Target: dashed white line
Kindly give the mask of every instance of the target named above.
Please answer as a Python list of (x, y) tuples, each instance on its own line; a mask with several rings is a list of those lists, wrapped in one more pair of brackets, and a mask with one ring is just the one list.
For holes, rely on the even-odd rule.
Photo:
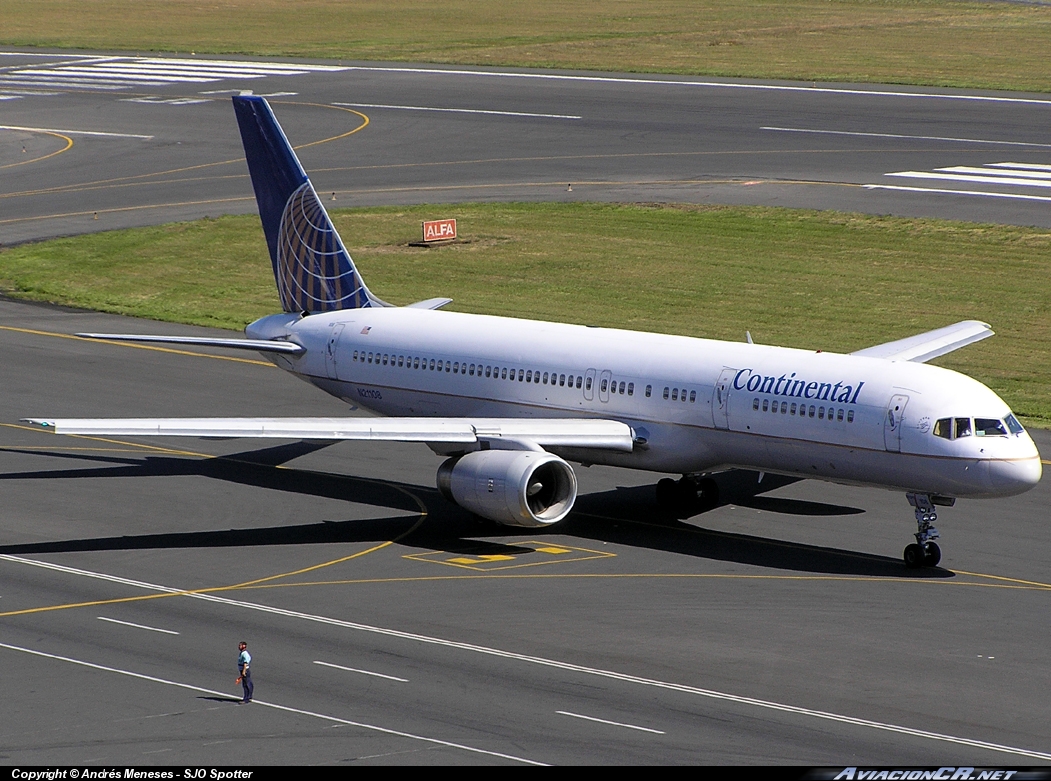
[(130, 134), (106, 132), (62, 129), (18, 126), (0, 125), (0, 130), (9, 130), (33, 132), (37, 132), (58, 133), (66, 135), (81, 135), (107, 137), (122, 138), (134, 138), (147, 140), (155, 138), (153, 135)]
[(430, 107), (380, 104), (348, 103), (337, 102), (333, 105), (357, 108), (370, 108), (417, 111), (474, 114), (511, 116), (522, 117), (580, 120), (583, 116), (570, 115), (535, 113), (506, 111), (454, 108)]
[[(269, 702), (253, 699), (253, 703), (259, 706), (315, 718), (339, 724), (357, 727), (386, 734), (429, 743), (526, 764), (542, 766), (544, 763), (516, 756), (478, 748), (466, 745), (387, 728)], [(77, 665), (97, 670), (211, 695), (233, 700), (228, 693), (117, 668), (0, 642), (1, 648)]]
[[(179, 589), (12, 555), (0, 554), (2, 560), (135, 587), (151, 591), (176, 595), (307, 621), (495, 657), (612, 680), (687, 694), (715, 700), (913, 737), (1030, 758), (1051, 761), (1051, 753), (1001, 744), (813, 709), (687, 685), (653, 679), (457, 641), (359, 623), (222, 597), (213, 594), (195, 593)], [(13, 647), (0, 643), (0, 647)]]
[(145, 630), (174, 635), (179, 635), (180, 633), (176, 631), (154, 627), (115, 619), (101, 616), (97, 616), (98, 620)]
[(770, 126), (763, 126), (759, 130), (793, 133), (829, 135), (914, 140), (920, 140), (987, 145), (1035, 147), (1040, 148), (1051, 148), (1051, 144), (1045, 143), (998, 140), (935, 136), (883, 133), (845, 131), (821, 129), (790, 128)]
[(658, 730), (631, 724), (612, 721), (570, 712), (562, 711), (556, 711), (557, 714), (584, 720), (620, 727), (656, 734), (666, 734), (665, 732)]
[(406, 679), (361, 669), (348, 667), (336, 664), (315, 660), (313, 664), (343, 670), (386, 679), (401, 682), (410, 682)]

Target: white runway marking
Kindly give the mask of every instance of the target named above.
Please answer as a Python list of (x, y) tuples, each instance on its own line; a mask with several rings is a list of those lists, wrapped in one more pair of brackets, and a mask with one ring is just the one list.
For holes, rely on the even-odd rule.
[(393, 676), (345, 666), (315, 660), (313, 664), (362, 674), (400, 682), (409, 682), (408, 679), (401, 678)]
[(1004, 193), (968, 190), (960, 190), (944, 188), (931, 188), (869, 184), (865, 184), (862, 188), (872, 190), (886, 190), (908, 192), (951, 195), (956, 195), (986, 197), (1006, 199), (1051, 202), (1051, 196), (1041, 196), (1016, 193)]
[(146, 135), (77, 130), (31, 127), (0, 125), (0, 130), (12, 130), (32, 132), (40, 132), (57, 133), (65, 135), (81, 135), (107, 137), (122, 138), (134, 138), (147, 140), (155, 138), (153, 135)]
[(7, 554), (0, 554), (0, 560), (13, 562), (135, 587), (157, 592), (183, 595), (187, 597), (292, 618), (449, 648), (587, 675), (708, 698), (748, 706), (930, 740), (944, 742), (1051, 762), (1051, 753), (1000, 744), (807, 708), (616, 672), (456, 641), (353, 622), (221, 597), (210, 594), (197, 594), (174, 588)]
[(436, 112), (475, 114), (543, 118), (581, 120), (583, 116), (535, 113), (504, 111), (472, 109), (450, 108), (412, 106), (377, 104), (350, 103), (337, 102), (333, 105), (357, 108), (372, 108), (402, 110)]
[(118, 90), (185, 83), (210, 83), (223, 80), (238, 80), (257, 79), (278, 76), (339, 72), (347, 69), (339, 66), (247, 61), (110, 56), (106, 57), (83, 57), (62, 61), (6, 66), (0, 74), (0, 86), (31, 86), (54, 89)]
[(101, 616), (97, 616), (98, 620), (151, 631), (173, 635), (179, 635), (180, 633), (176, 631), (153, 627), (130, 622), (123, 621)]
[(1035, 147), (1040, 148), (1051, 148), (1051, 144), (1045, 143), (996, 140), (953, 137), (864, 132), (775, 127), (771, 126), (762, 126), (760, 130), (792, 133), (832, 135), (896, 139), (913, 140), (920, 140), (987, 145)]
[(1017, 98), (996, 96), (943, 93), (861, 89), (704, 81), (679, 81), (667, 79), (566, 75), (543, 73), (531, 73), (422, 68), (363, 66), (349, 66), (346, 70), (379, 72), (412, 73), (435, 75), (521, 79), (637, 85), (651, 85), (751, 90), (903, 98), (1022, 104), (1030, 104), (1051, 107), (1051, 99)]
[[(253, 704), (345, 725), (424, 742), (527, 764), (542, 766), (540, 762), (502, 753), (386, 728), (277, 704), (253, 699)], [(232, 702), (236, 700), (227, 693), (130, 671), (4, 643), (0, 643), (0, 647), (36, 656), (69, 663), (101, 671), (114, 673), (138, 679), (221, 697)]]
[(1051, 165), (1008, 162), (1004, 162), (1000, 163), (987, 164), (993, 168), (1024, 169), (1025, 170), (1044, 171), (1051, 172)]
[(1034, 181), (1019, 177), (970, 175), (945, 172), (941, 169), (932, 172), (916, 171), (903, 171), (884, 174), (887, 176), (918, 179), (953, 181), (999, 185), (1023, 186), (1041, 188), (1051, 188), (1051, 181)]
[(556, 711), (557, 714), (584, 720), (641, 731), (657, 734), (667, 734), (662, 731), (631, 724), (612, 721), (570, 712), (562, 711)]

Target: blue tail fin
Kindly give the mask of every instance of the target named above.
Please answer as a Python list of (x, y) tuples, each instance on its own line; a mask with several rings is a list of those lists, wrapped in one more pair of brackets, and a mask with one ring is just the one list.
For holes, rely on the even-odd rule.
[(267, 102), (258, 96), (234, 96), (233, 102), (262, 222), (284, 311), (310, 313), (386, 305), (369, 292)]

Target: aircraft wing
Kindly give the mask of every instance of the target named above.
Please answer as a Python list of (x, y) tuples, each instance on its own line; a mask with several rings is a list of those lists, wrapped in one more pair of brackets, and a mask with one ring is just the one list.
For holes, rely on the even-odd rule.
[(218, 338), (156, 335), (88, 333), (76, 333), (77, 337), (109, 341), (146, 342), (222, 347), (251, 350), (261, 352), (274, 352), (288, 354), (302, 354), (307, 351), (303, 346), (289, 341), (236, 338)]
[(375, 418), (364, 417), (316, 418), (201, 418), (27, 419), (23, 421), (60, 434), (112, 436), (159, 436), (275, 438), (317, 440), (357, 440), (454, 443), (486, 443), (499, 449), (531, 449), (547, 447), (593, 448), (632, 451), (634, 437), (632, 429), (624, 423), (610, 420), (580, 419), (448, 418), (405, 417)]
[(969, 320), (903, 339), (878, 345), (851, 353), (851, 355), (923, 363), (994, 335), (989, 324), (974, 320)]

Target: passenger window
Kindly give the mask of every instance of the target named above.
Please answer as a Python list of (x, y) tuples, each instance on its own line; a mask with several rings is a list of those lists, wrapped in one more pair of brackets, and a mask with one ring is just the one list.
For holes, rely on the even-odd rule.
[(696, 392), (695, 390), (691, 390), (690, 395), (690, 401), (691, 403), (695, 403), (696, 399)]
[(619, 388), (618, 393), (622, 395), (623, 394), (625, 393), (626, 385), (627, 384), (623, 381), (619, 383)]
[(430, 359), (429, 366), (429, 370), (434, 371), (436, 367), (436, 363), (434, 359)]
[(670, 396), (670, 389), (669, 387), (665, 387), (663, 391), (663, 396), (664, 400), (668, 400)]
[(627, 392), (629, 396), (633, 396), (634, 387), (634, 383), (628, 383), (627, 388)]
[[(566, 375), (562, 374), (559, 377), (559, 387), (565, 386), (566, 382)], [(570, 377), (570, 384), (572, 387), (572, 377)]]
[(792, 403), (790, 407), (790, 414), (792, 415), (796, 415), (797, 408), (797, 404), (796, 403)]
[(769, 400), (764, 399), (762, 405), (762, 411), (767, 413), (769, 405)]
[(788, 404), (787, 402), (781, 402), (781, 414), (787, 414)]
[(533, 382), (538, 384), (539, 382), (540, 384), (541, 375), (539, 371), (535, 371), (534, 374)]
[(455, 362), (454, 365), (453, 369), (454, 373), (459, 373), (459, 366), (460, 366), (459, 362)]
[(985, 419), (975, 418), (975, 436), (1006, 436), (1007, 432), (1001, 422), (996, 419)]
[(815, 415), (815, 406), (811, 405), (809, 408), (809, 417), (813, 418)]
[(503, 379), (507, 379), (507, 370), (508, 369), (504, 368), (499, 371), (500, 378)]
[(847, 422), (853, 422), (854, 418), (854, 410), (848, 410), (847, 413)]
[(758, 411), (759, 407), (759, 399), (754, 397), (753, 402), (753, 410)]
[[(576, 378), (576, 383), (575, 387), (580, 390), (582, 382), (582, 377), (578, 375)], [(590, 382), (589, 380), (588, 386), (590, 389)]]
[(971, 422), (969, 418), (955, 418), (954, 423), (954, 438), (960, 438), (970, 436), (972, 432), (971, 426)]
[(678, 390), (679, 389), (676, 388), (672, 389), (671, 398), (672, 401), (677, 401), (678, 399)]
[(652, 387), (651, 385), (647, 385), (645, 391), (645, 396), (650, 399), (652, 391)]
[(840, 408), (837, 413), (837, 421), (842, 422), (844, 418), (844, 411)]

